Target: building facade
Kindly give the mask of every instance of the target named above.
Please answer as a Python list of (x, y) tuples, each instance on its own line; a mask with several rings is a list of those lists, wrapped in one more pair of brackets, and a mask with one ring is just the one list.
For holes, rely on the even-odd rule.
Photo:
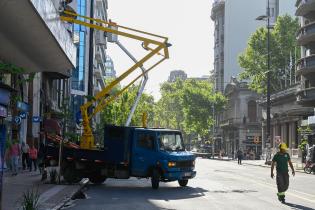
[[(226, 111), (216, 116), (215, 136), (217, 148), (221, 148), (228, 155), (233, 156), (236, 149), (250, 150), (252, 154), (255, 153), (255, 157), (259, 156), (262, 152), (261, 139), (262, 139), (261, 128), (261, 114), (255, 101), (260, 97), (254, 92), (249, 90), (246, 83), (241, 82), (233, 82), (242, 70), (238, 63), (238, 56), (246, 49), (248, 40), (253, 33), (260, 27), (265, 27), (266, 23), (262, 21), (257, 21), (256, 18), (262, 15), (266, 15), (267, 5), (268, 0), (215, 0), (212, 6), (211, 18), (214, 22), (214, 71), (213, 76), (216, 91), (223, 93), (227, 96), (229, 103), (233, 103), (233, 108), (229, 107)], [(288, 14), (293, 16), (295, 9), (293, 4), (289, 1), (269, 0), (270, 18), (270, 25), (274, 24), (278, 15)], [(249, 101), (252, 106), (256, 105), (256, 122), (248, 123), (248, 116)], [(256, 140), (260, 138), (259, 145), (253, 143), (254, 136)], [(239, 116), (235, 117), (231, 117), (231, 110)], [(244, 12), (244, 8), (251, 8)], [(239, 27), (244, 24), (247, 27)], [(246, 111), (243, 107), (247, 107)]]
[[(226, 86), (230, 81), (231, 77), (236, 77), (242, 70), (238, 63), (238, 57), (246, 48), (248, 39), (256, 30), (258, 28), (266, 25), (264, 22), (255, 20), (257, 17), (266, 14), (266, 5), (267, 0), (215, 0), (212, 6), (211, 14), (211, 18), (214, 22), (214, 66), (215, 84), (216, 90), (223, 93)], [(289, 1), (269, 0), (270, 14), (271, 15), (270, 24), (273, 25), (277, 16), (285, 14), (294, 15), (295, 11), (294, 5)], [(245, 8), (250, 8), (243, 12)], [(247, 27), (239, 27), (242, 25)]]
[[(300, 23), (301, 27), (297, 34), (297, 41), (301, 48), (301, 58), (298, 62), (296, 66), (296, 78), (299, 83), (299, 87), (297, 89), (297, 103), (303, 106), (315, 108), (315, 0), (296, 0), (296, 15), (300, 17)], [(310, 146), (315, 144), (315, 113), (313, 112), (305, 119), (306, 123), (303, 124), (311, 127), (313, 131), (309, 136), (309, 142)]]
[(187, 79), (187, 74), (182, 70), (174, 70), (170, 72), (170, 75), (168, 79), (168, 82), (174, 82), (178, 79), (185, 80)]
[(58, 121), (52, 121), (48, 122), (61, 107), (62, 101), (69, 92), (67, 89), (69, 85), (68, 80), (75, 65), (76, 61), (76, 49), (72, 40), (72, 35), (68, 28), (67, 24), (61, 21), (59, 17), (59, 10), (55, 0), (39, 1), (41, 0), (19, 1), (15, 0), (1, 4), (0, 12), (0, 41), (1, 45), (0, 52), (0, 62), (4, 65), (10, 65), (2, 68), (0, 73), (2, 82), (12, 87), (14, 91), (4, 124), (8, 127), (7, 131), (11, 138), (17, 139), (21, 142), (27, 142), (34, 145), (36, 139), (40, 139), (40, 132), (44, 130), (53, 124), (57, 125)]
[(215, 150), (221, 149), (225, 154), (231, 157), (235, 157), (237, 151), (240, 150), (244, 152), (247, 156), (247, 158), (254, 159), (260, 157), (262, 149), (261, 145), (261, 109), (258, 105), (256, 101), (259, 99), (259, 95), (249, 90), (246, 82), (239, 82), (237, 79), (233, 78), (230, 83), (226, 86), (224, 95), (228, 98), (228, 101), (225, 112), (223, 114), (223, 118), (221, 122), (220, 120), (221, 137), (216, 139)]
[[(275, 154), (277, 151), (279, 143), (282, 142), (286, 143), (288, 147), (288, 151), (292, 157), (297, 158), (301, 155), (298, 150), (298, 147), (301, 142), (301, 135), (298, 131), (299, 127), (303, 126), (303, 121), (311, 114), (313, 113), (313, 108), (303, 106), (296, 101), (296, 97), (300, 84), (299, 82), (292, 85), (286, 89), (276, 92), (271, 95), (271, 102), (272, 106), (271, 111), (271, 120), (270, 145), (266, 145), (264, 141), (265, 140), (266, 118), (266, 100), (264, 99), (259, 102), (260, 106), (263, 108), (262, 113), (262, 126), (263, 154), (265, 155), (271, 152), (271, 154)], [(267, 151), (267, 148), (271, 148), (271, 151)]]
[[(86, 96), (94, 96), (102, 90), (105, 86), (106, 58), (107, 40), (103, 31), (95, 30), (80, 25), (74, 24), (73, 28), (75, 41), (76, 41), (77, 53), (77, 62), (71, 78), (71, 108), (73, 111), (73, 118), (77, 119), (72, 121), (78, 123), (80, 122), (80, 113), (80, 106), (86, 102), (87, 98)], [(77, 0), (70, 5), (73, 6), (78, 14), (104, 20), (107, 21), (107, 14), (108, 4), (107, 0)], [(100, 114), (98, 114), (92, 118), (93, 126), (100, 123)], [(81, 132), (79, 127), (73, 123), (70, 127), (77, 132)]]
[(110, 56), (106, 56), (106, 60), (105, 67), (106, 67), (105, 74), (105, 79), (109, 79), (116, 78), (116, 73), (113, 60), (112, 60)]

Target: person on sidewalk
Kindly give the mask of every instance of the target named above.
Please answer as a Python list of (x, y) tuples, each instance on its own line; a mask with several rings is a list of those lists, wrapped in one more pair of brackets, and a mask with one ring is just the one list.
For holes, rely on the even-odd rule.
[(35, 148), (33, 144), (29, 150), (30, 164), (30, 171), (32, 171), (32, 165), (34, 165), (34, 171), (38, 170), (37, 169), (37, 162), (38, 152), (36, 148)]
[(22, 142), (21, 150), (22, 152), (22, 166), (24, 171), (27, 168), (25, 167), (29, 168), (29, 149), (30, 149), (28, 144), (24, 142)]
[(292, 175), (295, 176), (295, 171), (292, 164), (289, 154), (287, 152), (287, 146), (285, 143), (281, 143), (279, 146), (280, 151), (274, 155), (273, 160), (272, 158), (271, 173), (271, 178), (274, 178), (274, 172), (273, 174), (275, 164), (276, 164), (276, 168), (277, 174), (276, 179), (278, 191), (277, 195), (279, 200), (283, 203), (285, 203), (285, 190), (286, 192), (289, 186), (289, 181), (288, 164), (289, 164), (292, 171)]
[(12, 146), (11, 144), (10, 152), (12, 168), (12, 175), (14, 176), (18, 174), (18, 165), (20, 154), (21, 154), (20, 149), (20, 145), (19, 145), (17, 140), (14, 140)]
[(238, 150), (237, 155), (238, 160), (238, 164), (241, 165), (242, 163), (243, 156), (243, 152), (240, 150)]

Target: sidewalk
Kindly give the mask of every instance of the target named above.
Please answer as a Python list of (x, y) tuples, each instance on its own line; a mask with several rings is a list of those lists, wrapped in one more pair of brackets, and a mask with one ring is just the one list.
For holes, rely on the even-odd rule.
[[(272, 166), (265, 164), (265, 160), (242, 160), (242, 164), (246, 165), (250, 165), (264, 167), (270, 168)], [(303, 167), (304, 167), (302, 163), (294, 162), (294, 160), (292, 160), (292, 163), (297, 173), (298, 172), (303, 172), (304, 174), (304, 170)], [(237, 159), (227, 158), (229, 157), (223, 157), (221, 158), (215, 157), (214, 160), (227, 161), (233, 161), (237, 162)], [(210, 159), (212, 159), (211, 157)]]
[(29, 190), (33, 189), (37, 190), (40, 195), (39, 202), (39, 210), (45, 210), (52, 209), (73, 195), (80, 187), (79, 185), (60, 185), (46, 184), (40, 181), (41, 180), (41, 176), (38, 171), (36, 172), (22, 171), (16, 176), (12, 176), (11, 173), (6, 171), (3, 178), (3, 188), (2, 209), (7, 210), (14, 210), (21, 209), (21, 203), (23, 199), (23, 193)]
[[(265, 160), (242, 160), (242, 164), (246, 165), (250, 165), (264, 167), (270, 168), (272, 166), (265, 164)], [(292, 162), (292, 163), (294, 167), (296, 172), (301, 172), (305, 173), (304, 172), (303, 168), (302, 163)]]

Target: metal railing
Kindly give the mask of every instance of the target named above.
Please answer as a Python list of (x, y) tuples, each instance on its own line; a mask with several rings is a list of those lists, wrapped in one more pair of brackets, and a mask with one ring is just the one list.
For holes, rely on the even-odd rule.
[(315, 68), (315, 54), (308, 56), (300, 59), (297, 63), (296, 65), (297, 67), (297, 71), (307, 68), (311, 68), (311, 67)]
[(303, 36), (313, 34), (315, 34), (315, 21), (313, 22), (312, 22), (300, 28), (297, 34), (297, 38), (299, 39)]

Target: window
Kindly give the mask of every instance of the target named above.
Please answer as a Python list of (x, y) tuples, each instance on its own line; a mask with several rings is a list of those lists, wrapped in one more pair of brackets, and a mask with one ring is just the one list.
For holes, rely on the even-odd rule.
[(150, 135), (146, 134), (141, 134), (139, 137), (138, 142), (138, 146), (146, 149), (153, 150), (154, 148), (154, 137)]
[(248, 116), (249, 122), (256, 122), (257, 120), (257, 108), (256, 101), (255, 101), (252, 100), (248, 102)]

